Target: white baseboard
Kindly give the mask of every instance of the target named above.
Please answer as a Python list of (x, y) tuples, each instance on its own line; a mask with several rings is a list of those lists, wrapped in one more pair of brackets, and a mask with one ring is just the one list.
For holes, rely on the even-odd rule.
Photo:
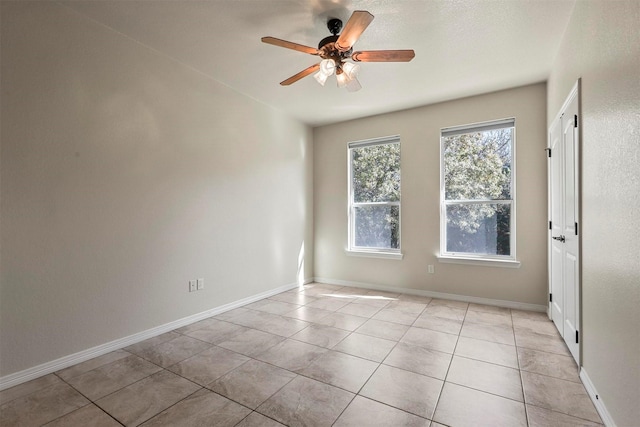
[(596, 409), (602, 420), (607, 427), (617, 427), (613, 419), (607, 409), (604, 403), (597, 392), (597, 391), (584, 368), (581, 368), (580, 373), (580, 378), (584, 386)]
[(433, 298), (446, 299), (474, 303), (516, 309), (530, 311), (547, 312), (547, 305), (541, 305), (502, 300), (460, 295), (406, 288), (378, 285), (366, 283), (340, 280), (325, 278), (315, 277), (314, 281), (320, 283), (370, 289), (429, 297)]
[[(298, 286), (298, 284), (289, 284), (248, 297), (174, 321), (122, 338), (69, 355), (15, 373), (0, 377), (0, 391), (57, 371), (116, 350), (120, 349), (156, 336), (210, 317), (245, 305), (276, 294), (290, 290)], [(313, 279), (307, 279), (304, 283), (310, 283)]]

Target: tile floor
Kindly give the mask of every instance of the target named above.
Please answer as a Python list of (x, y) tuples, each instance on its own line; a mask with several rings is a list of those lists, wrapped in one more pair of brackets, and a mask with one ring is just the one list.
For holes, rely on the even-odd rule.
[(313, 283), (215, 316), (0, 392), (0, 425), (5, 426), (219, 426), (473, 426), (594, 426), (602, 423), (579, 378), (577, 368), (551, 322), (543, 314), (467, 303)]

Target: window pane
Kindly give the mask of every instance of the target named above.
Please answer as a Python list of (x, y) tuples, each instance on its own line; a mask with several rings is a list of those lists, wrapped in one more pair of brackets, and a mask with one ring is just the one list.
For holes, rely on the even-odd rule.
[(507, 204), (458, 204), (446, 206), (447, 224), (447, 238), (446, 247), (447, 252), (451, 252), (510, 256), (510, 233), (511, 205)]
[(487, 131), (469, 133), (445, 137), (443, 139), (444, 171), (445, 200), (477, 200), (481, 199), (498, 200), (511, 200), (512, 139), (513, 127)]
[(365, 206), (365, 207), (354, 207), (354, 222), (355, 226), (354, 235), (354, 244), (358, 247), (363, 247), (393, 249), (399, 249), (399, 217), (399, 206)]
[(351, 149), (352, 157), (353, 201), (357, 203), (384, 202), (399, 201), (400, 197), (400, 144), (382, 144)]

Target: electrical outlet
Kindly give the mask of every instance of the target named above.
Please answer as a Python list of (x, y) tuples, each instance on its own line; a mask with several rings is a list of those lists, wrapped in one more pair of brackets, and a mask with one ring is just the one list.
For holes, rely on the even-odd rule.
[(197, 289), (197, 281), (195, 280), (189, 280), (189, 292), (195, 292)]
[(200, 290), (204, 289), (204, 279), (202, 278), (198, 279), (197, 280), (197, 290)]
[(434, 274), (434, 265), (428, 265), (428, 273), (430, 274)]

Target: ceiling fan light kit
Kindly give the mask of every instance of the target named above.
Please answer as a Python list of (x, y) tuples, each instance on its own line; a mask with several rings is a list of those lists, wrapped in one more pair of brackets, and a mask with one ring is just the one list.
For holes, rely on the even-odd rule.
[(353, 45), (375, 17), (367, 11), (354, 11), (340, 35), (338, 34), (342, 28), (342, 21), (336, 18), (328, 20), (327, 26), (332, 35), (321, 40), (317, 49), (272, 37), (262, 37), (262, 42), (318, 56), (323, 60), (319, 63), (311, 66), (280, 83), (283, 87), (289, 85), (313, 73), (316, 80), (320, 85), (324, 86), (328, 78), (335, 73), (338, 87), (344, 87), (347, 91), (352, 92), (359, 91), (362, 87), (357, 78), (360, 68), (358, 64), (346, 60), (350, 59), (357, 62), (407, 62), (412, 60), (415, 55), (414, 50), (382, 50), (353, 52)]
[(314, 76), (318, 83), (324, 86), (328, 77), (332, 75), (336, 71), (336, 66), (334, 61), (330, 59), (324, 59), (320, 64), (320, 69)]

